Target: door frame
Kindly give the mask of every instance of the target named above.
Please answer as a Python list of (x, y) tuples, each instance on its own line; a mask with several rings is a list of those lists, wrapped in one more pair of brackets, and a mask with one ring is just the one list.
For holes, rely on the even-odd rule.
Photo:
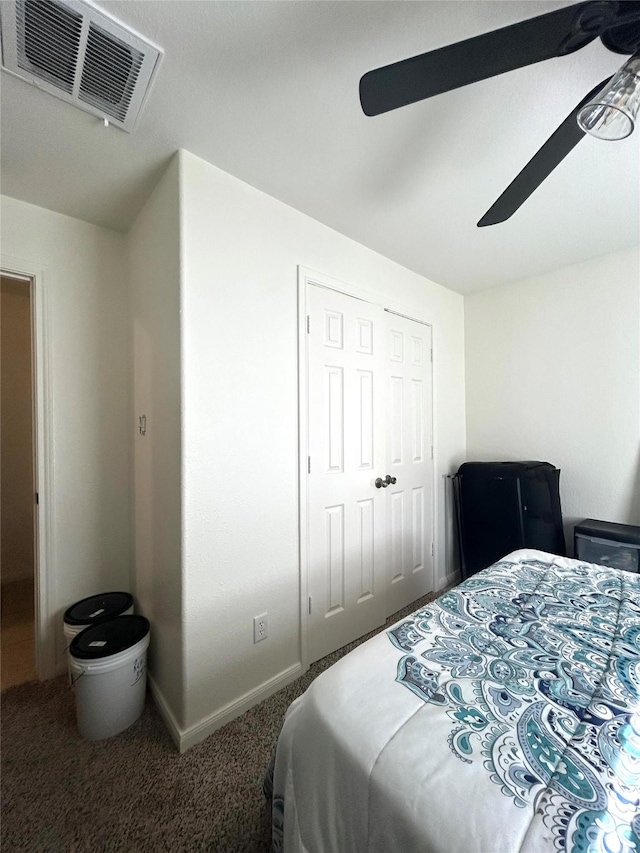
[(435, 478), (437, 455), (435, 441), (434, 422), (435, 416), (433, 402), (435, 396), (433, 356), (435, 345), (433, 324), (420, 316), (420, 312), (389, 299), (383, 298), (376, 294), (299, 265), (297, 278), (298, 306), (298, 463), (299, 489), (299, 555), (300, 577), (300, 657), (303, 673), (309, 669), (308, 633), (309, 615), (309, 513), (308, 461), (309, 453), (308, 428), (308, 409), (309, 405), (307, 295), (309, 286), (320, 286), (375, 305), (390, 313), (396, 314), (431, 328), (431, 344), (432, 348), (431, 369), (431, 433), (434, 444), (431, 490), (432, 524), (434, 549), (432, 583), (435, 587), (435, 556), (438, 552), (438, 539)]
[(1, 254), (0, 267), (3, 275), (30, 282), (31, 303), (33, 416), (34, 486), (39, 501), (35, 504), (34, 543), (35, 650), (36, 673), (41, 681), (56, 676), (56, 651), (53, 609), (55, 600), (53, 522), (53, 446), (51, 368), (51, 336), (49, 332), (50, 321), (45, 283), (47, 268), (23, 259)]

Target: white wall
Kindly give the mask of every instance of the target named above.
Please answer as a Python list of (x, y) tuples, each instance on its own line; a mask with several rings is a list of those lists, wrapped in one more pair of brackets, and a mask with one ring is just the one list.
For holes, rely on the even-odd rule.
[(34, 574), (34, 472), (33, 467), (31, 319), (30, 282), (1, 277), (1, 353), (0, 408), (2, 423), (0, 434), (0, 463), (2, 480), (0, 491), (1, 542), (0, 547), (0, 577), (2, 584), (21, 579), (32, 579)]
[(134, 223), (128, 235), (129, 269), (132, 291), (134, 370), (134, 417), (146, 415), (146, 435), (135, 434), (135, 591), (139, 610), (152, 621), (152, 636), (149, 655), (149, 672), (176, 724), (181, 726), (183, 718), (183, 661), (181, 524), (180, 303), (180, 241), (178, 159), (174, 158)]
[(589, 517), (625, 523), (640, 523), (640, 288), (638, 249), (620, 252), (514, 284), (501, 286), (465, 297), (467, 434), (468, 459), (472, 460), (541, 459), (561, 467), (561, 496), (566, 527), (578, 519)]
[[(244, 696), (286, 672), (293, 672), (300, 660), (297, 449), (297, 268), (299, 264), (405, 305), (432, 321), (434, 330), (434, 394), (437, 504), (437, 584), (443, 584), (444, 548), (443, 475), (463, 461), (465, 444), (464, 406), (463, 298), (392, 262), (186, 152), (181, 152), (183, 255), (183, 422), (184, 603), (186, 657), (186, 728), (206, 719), (221, 720)], [(268, 610), (271, 634), (267, 642), (253, 645), (252, 616)]]
[(56, 635), (59, 664), (63, 664), (62, 614), (66, 606), (80, 598), (109, 589), (129, 587), (131, 559), (129, 448), (129, 302), (123, 235), (3, 196), (1, 200), (3, 266), (17, 260), (24, 269), (44, 269), (44, 280), (35, 284), (46, 288), (45, 334), (49, 357), (51, 406), (52, 488), (52, 550), (49, 565), (53, 613), (47, 630)]

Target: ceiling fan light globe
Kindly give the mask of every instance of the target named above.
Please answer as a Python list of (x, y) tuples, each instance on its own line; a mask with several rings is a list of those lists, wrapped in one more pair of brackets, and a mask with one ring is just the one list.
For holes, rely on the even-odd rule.
[(616, 141), (628, 137), (634, 130), (634, 120), (622, 110), (613, 106), (597, 103), (593, 103), (584, 107), (578, 115), (578, 123), (583, 131), (599, 139), (607, 141)]
[(624, 139), (633, 132), (640, 107), (640, 57), (637, 53), (617, 72), (606, 87), (589, 103), (580, 110), (577, 117), (578, 124), (583, 131), (600, 139), (610, 141)]

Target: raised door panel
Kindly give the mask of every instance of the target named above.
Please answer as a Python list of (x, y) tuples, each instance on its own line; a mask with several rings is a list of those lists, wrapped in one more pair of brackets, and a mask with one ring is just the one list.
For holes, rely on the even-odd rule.
[(325, 615), (329, 616), (344, 610), (345, 592), (344, 508), (343, 503), (339, 505), (325, 508), (326, 554), (326, 571), (325, 576), (326, 586)]
[(375, 507), (373, 498), (358, 501), (358, 514), (357, 518), (358, 530), (358, 553), (360, 565), (360, 585), (357, 603), (360, 603), (372, 597), (376, 589), (375, 572)]
[(327, 427), (326, 440), (324, 444), (326, 453), (326, 473), (342, 473), (344, 469), (344, 379), (343, 367), (324, 364), (325, 400), (324, 404)]

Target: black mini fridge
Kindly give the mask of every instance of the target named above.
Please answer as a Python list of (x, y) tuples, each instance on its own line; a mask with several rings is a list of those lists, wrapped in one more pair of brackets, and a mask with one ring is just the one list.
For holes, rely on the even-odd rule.
[(532, 548), (561, 555), (566, 555), (559, 490), (559, 470), (548, 462), (526, 461), (522, 462), (470, 462), (462, 464), (454, 478), (454, 488), (462, 577), (467, 577), (489, 566), (511, 552), (520, 548)]

